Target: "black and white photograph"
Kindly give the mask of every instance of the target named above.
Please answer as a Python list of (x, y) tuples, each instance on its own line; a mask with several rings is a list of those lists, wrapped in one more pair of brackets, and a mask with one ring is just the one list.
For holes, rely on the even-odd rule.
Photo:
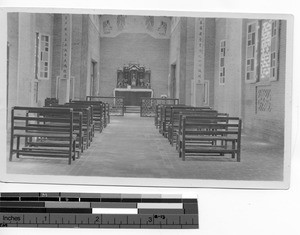
[(292, 47), (291, 40), (293, 16), (280, 14), (197, 13), (162, 11), (132, 11), (21, 9), (10, 9), (2, 13), (6, 31), (2, 32), (1, 41), (6, 47), (5, 61), (6, 74), (6, 127), (5, 158), (1, 159), (5, 169), (5, 178), (11, 182), (41, 182), (106, 185), (160, 186), (192, 187), (289, 188), (291, 144), (291, 121)]

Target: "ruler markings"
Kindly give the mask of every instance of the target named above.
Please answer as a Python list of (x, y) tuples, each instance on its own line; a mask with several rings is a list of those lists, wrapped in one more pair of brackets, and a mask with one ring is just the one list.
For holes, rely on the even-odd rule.
[[(190, 196), (186, 198), (181, 195), (157, 195), (146, 194), (142, 195), (134, 194), (111, 194), (79, 193), (61, 193), (46, 192), (42, 193), (0, 193), (0, 227), (9, 227), (62, 227), (111, 228), (198, 228), (198, 208), (197, 199)], [(134, 214), (128, 214), (127, 209), (132, 209), (137, 212)], [(106, 209), (110, 210), (109, 214), (103, 213), (100, 209)], [(114, 210), (122, 211), (114, 214)]]
[(138, 209), (138, 214), (184, 214), (184, 210), (182, 209)]

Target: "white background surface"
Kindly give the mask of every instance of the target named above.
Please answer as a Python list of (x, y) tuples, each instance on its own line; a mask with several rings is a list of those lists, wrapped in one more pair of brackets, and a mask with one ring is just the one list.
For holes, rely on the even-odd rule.
[(299, 137), (299, 81), (299, 70), (300, 62), (299, 58), (300, 26), (299, 1), (294, 0), (276, 1), (259, 0), (239, 1), (220, 0), (194, 1), (189, 0), (173, 1), (152, 0), (148, 1), (114, 1), (110, 0), (104, 1), (76, 0), (70, 1), (48, 0), (40, 1), (0, 0), (0, 6), (28, 7), (77, 8), (88, 8), (93, 9), (97, 8), (108, 9), (159, 10), (182, 11), (219, 12), (294, 14), (294, 60), (293, 99), (293, 129), (291, 167), (291, 186), (289, 190), (212, 189), (176, 189), (107, 187), (68, 186), (13, 184), (0, 184), (0, 191), (64, 191), (86, 192), (135, 193), (191, 193), (198, 194), (199, 204), (200, 230), (112, 230), (58, 229), (0, 229), (0, 234), (31, 234), (70, 234), (74, 235), (81, 234), (168, 234), (233, 235), (237, 234), (242, 235), (275, 235), (279, 234), (296, 235), (300, 234), (300, 171), (299, 148), (300, 144)]

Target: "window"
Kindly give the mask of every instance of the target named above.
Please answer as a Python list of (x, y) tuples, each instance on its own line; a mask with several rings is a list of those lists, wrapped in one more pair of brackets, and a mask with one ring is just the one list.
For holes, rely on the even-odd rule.
[(245, 77), (246, 82), (250, 83), (258, 81), (257, 80), (257, 54), (258, 42), (257, 38), (258, 32), (258, 26), (257, 22), (252, 22), (247, 25), (247, 33), (246, 52), (246, 79)]
[(270, 50), (271, 55), (270, 72), (270, 81), (277, 81), (278, 79), (278, 74), (279, 50), (279, 28), (280, 21), (276, 20), (272, 20), (271, 39), (271, 52)]
[(50, 69), (49, 65), (50, 59), (50, 37), (49, 35), (41, 34), (37, 32), (36, 34), (35, 47), (35, 79), (49, 79), (50, 75), (49, 73)]
[(247, 26), (246, 58), (246, 69), (245, 80), (247, 83), (260, 82), (278, 81), (279, 47), (279, 39), (280, 21), (276, 20), (261, 20), (255, 22), (249, 23)]
[(220, 57), (219, 72), (219, 83), (220, 85), (224, 85), (225, 83), (225, 64), (226, 48), (226, 42), (225, 40), (221, 40), (220, 43), (220, 55), (219, 59)]

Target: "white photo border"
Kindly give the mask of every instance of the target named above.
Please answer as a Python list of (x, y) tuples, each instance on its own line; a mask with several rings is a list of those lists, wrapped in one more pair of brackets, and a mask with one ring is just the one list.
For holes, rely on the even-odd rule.
[[(6, 174), (6, 163), (7, 155), (5, 151), (0, 159), (0, 179), (2, 182), (35, 183), (41, 183), (77, 185), (117, 186), (136, 186), (173, 187), (200, 188), (204, 187), (213, 188), (244, 188), (267, 189), (288, 189), (290, 184), (291, 144), (292, 118), (292, 90), (293, 60), (293, 16), (286, 14), (270, 14), (238, 13), (212, 12), (214, 13), (204, 12), (182, 12), (176, 11), (114, 10), (110, 10), (68, 9), (33, 8), (1, 8), (0, 21), (2, 31), (7, 33), (7, 13), (12, 12), (45, 13), (93, 14), (112, 14), (143, 15), (166, 16), (191, 17), (232, 18), (243, 18), (260, 19), (264, 18), (275, 19), (282, 19), (287, 21), (286, 69), (285, 98), (285, 116), (284, 135), (285, 139), (284, 144), (284, 177), (283, 181), (271, 181), (213, 180), (187, 179), (164, 179), (109, 177), (66, 176), (31, 175), (11, 174)], [(0, 128), (1, 132), (1, 146), (3, 150), (7, 149), (6, 130), (6, 86), (1, 86), (0, 90), (1, 98), (0, 100), (1, 116)], [(0, 70), (3, 78), (6, 78), (6, 48), (7, 36), (4, 32), (0, 39)]]

